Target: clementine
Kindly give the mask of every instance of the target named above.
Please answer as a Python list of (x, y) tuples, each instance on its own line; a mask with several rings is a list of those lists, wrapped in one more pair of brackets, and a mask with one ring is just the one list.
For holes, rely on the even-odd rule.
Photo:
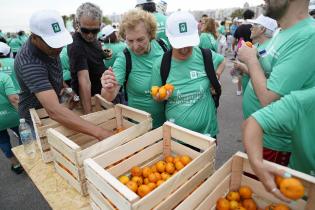
[(137, 183), (136, 183), (132, 181), (128, 181), (126, 184), (126, 186), (134, 192), (137, 192), (138, 187)]
[(238, 192), (232, 191), (228, 193), (226, 197), (228, 199), (226, 200), (233, 201), (240, 201), (240, 194)]
[(299, 180), (295, 178), (285, 178), (280, 184), (280, 190), (283, 195), (290, 199), (295, 200), (300, 199), (304, 194), (304, 187), (300, 180)]
[(257, 206), (254, 200), (252, 199), (246, 199), (242, 201), (242, 205), (245, 209), (250, 210), (256, 210), (257, 208)]
[(185, 166), (193, 160), (187, 155), (184, 155), (180, 157), (180, 160), (183, 164)]
[(230, 203), (227, 199), (223, 198), (221, 198), (217, 200), (216, 205), (216, 210), (229, 210), (230, 208)]
[(166, 163), (164, 161), (160, 161), (156, 163), (156, 165), (157, 171), (161, 173), (165, 171)]
[(155, 97), (159, 91), (159, 87), (157, 86), (152, 86), (151, 89), (151, 95)]
[(252, 191), (250, 187), (246, 186), (241, 186), (239, 189), (239, 193), (241, 198), (244, 199), (250, 199), (252, 196)]
[(140, 197), (143, 197), (148, 194), (151, 190), (151, 188), (149, 186), (145, 185), (141, 185), (140, 187), (139, 185), (137, 192)]
[(144, 167), (142, 170), (142, 176), (146, 178), (148, 177), (151, 172), (152, 174), (151, 168), (149, 167)]
[(175, 166), (174, 165), (172, 162), (167, 162), (166, 164), (165, 171), (169, 174), (173, 174), (175, 170)]
[(134, 166), (133, 168), (132, 166), (131, 172), (132, 176), (140, 176), (138, 177), (142, 176), (142, 171), (140, 167), (136, 166)]
[(143, 184), (143, 178), (138, 176), (133, 176), (131, 180), (132, 181), (136, 183), (137, 183), (138, 187), (139, 186)]
[(125, 184), (129, 181), (130, 181), (129, 177), (124, 175), (119, 177), (119, 181), (124, 184)]

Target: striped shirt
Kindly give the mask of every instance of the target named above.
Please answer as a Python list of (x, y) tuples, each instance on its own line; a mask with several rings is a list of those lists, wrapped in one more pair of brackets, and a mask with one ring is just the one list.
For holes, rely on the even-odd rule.
[(18, 53), (15, 59), (14, 68), (16, 72), (17, 79), (21, 88), (21, 91), (19, 95), (20, 99), (19, 106), (19, 112), (20, 118), (25, 118), (28, 123), (32, 125), (30, 116), (29, 109), (33, 108), (38, 109), (43, 107), (35, 95), (37, 93), (53, 89), (58, 96), (61, 91), (63, 78), (62, 77), (62, 70), (59, 56), (56, 58), (49, 57), (32, 44), (30, 37)]

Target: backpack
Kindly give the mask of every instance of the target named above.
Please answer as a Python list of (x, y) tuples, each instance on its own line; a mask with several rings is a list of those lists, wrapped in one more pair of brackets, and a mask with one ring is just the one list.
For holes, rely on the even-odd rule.
[[(123, 52), (125, 56), (126, 60), (126, 70), (125, 81), (123, 85), (123, 89), (125, 100), (128, 101), (127, 90), (126, 88), (130, 72), (131, 72), (132, 66), (131, 55), (129, 50), (127, 49), (129, 48), (125, 48)], [(156, 40), (163, 50), (165, 52), (169, 51), (168, 50), (168, 48), (164, 41), (161, 39), (156, 39)]]
[[(200, 48), (203, 56), (205, 71), (209, 80), (210, 80), (211, 85), (215, 91), (215, 93), (214, 94), (211, 90), (211, 94), (215, 104), (215, 107), (218, 108), (219, 106), (219, 101), (221, 94), (221, 86), (217, 78), (214, 68), (212, 60), (212, 53), (210, 49), (208, 49)], [(161, 64), (160, 71), (161, 79), (162, 81), (162, 85), (165, 85), (170, 71), (172, 54), (172, 50), (171, 50), (164, 53)]]

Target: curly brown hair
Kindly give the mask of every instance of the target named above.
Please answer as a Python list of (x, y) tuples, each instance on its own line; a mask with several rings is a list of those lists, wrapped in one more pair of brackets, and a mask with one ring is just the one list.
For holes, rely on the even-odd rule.
[(218, 34), (217, 33), (215, 20), (211, 18), (206, 18), (204, 21), (204, 25), (205, 27), (202, 32), (209, 33), (211, 33), (214, 37), (216, 39), (218, 38)]
[(155, 39), (156, 35), (157, 27), (156, 21), (153, 15), (148, 12), (144, 11), (140, 9), (133, 9), (124, 14), (119, 28), (119, 32), (120, 36), (124, 39), (126, 39), (126, 30), (129, 29), (134, 29), (139, 23), (143, 22), (149, 35), (151, 40)]

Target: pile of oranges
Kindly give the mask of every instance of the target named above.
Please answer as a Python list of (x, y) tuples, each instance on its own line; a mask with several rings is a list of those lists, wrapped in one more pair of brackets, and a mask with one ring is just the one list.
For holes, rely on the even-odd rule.
[(183, 168), (193, 160), (187, 155), (177, 156), (176, 157), (170, 156), (165, 157), (165, 159), (158, 162), (151, 166), (148, 166), (141, 168), (137, 166), (132, 167), (130, 172), (131, 176), (124, 175), (119, 177), (119, 181), (124, 184), (130, 189), (141, 197), (143, 197), (149, 193), (162, 184), (173, 175)]
[[(170, 95), (171, 95), (174, 90), (174, 86), (171, 84), (165, 84), (165, 85), (160, 87), (156, 86), (152, 86), (151, 89), (151, 95), (154, 97), (158, 97), (158, 99), (162, 101), (163, 99), (164, 101), (167, 96), (167, 91), (168, 91)], [(160, 95), (157, 95), (158, 94)]]
[(280, 176), (276, 176), (275, 179), (277, 186), (280, 190), (281, 193), (286, 197), (292, 200), (297, 200), (303, 197), (304, 196), (304, 192), (305, 190), (303, 185), (299, 179), (293, 178), (284, 178)]

